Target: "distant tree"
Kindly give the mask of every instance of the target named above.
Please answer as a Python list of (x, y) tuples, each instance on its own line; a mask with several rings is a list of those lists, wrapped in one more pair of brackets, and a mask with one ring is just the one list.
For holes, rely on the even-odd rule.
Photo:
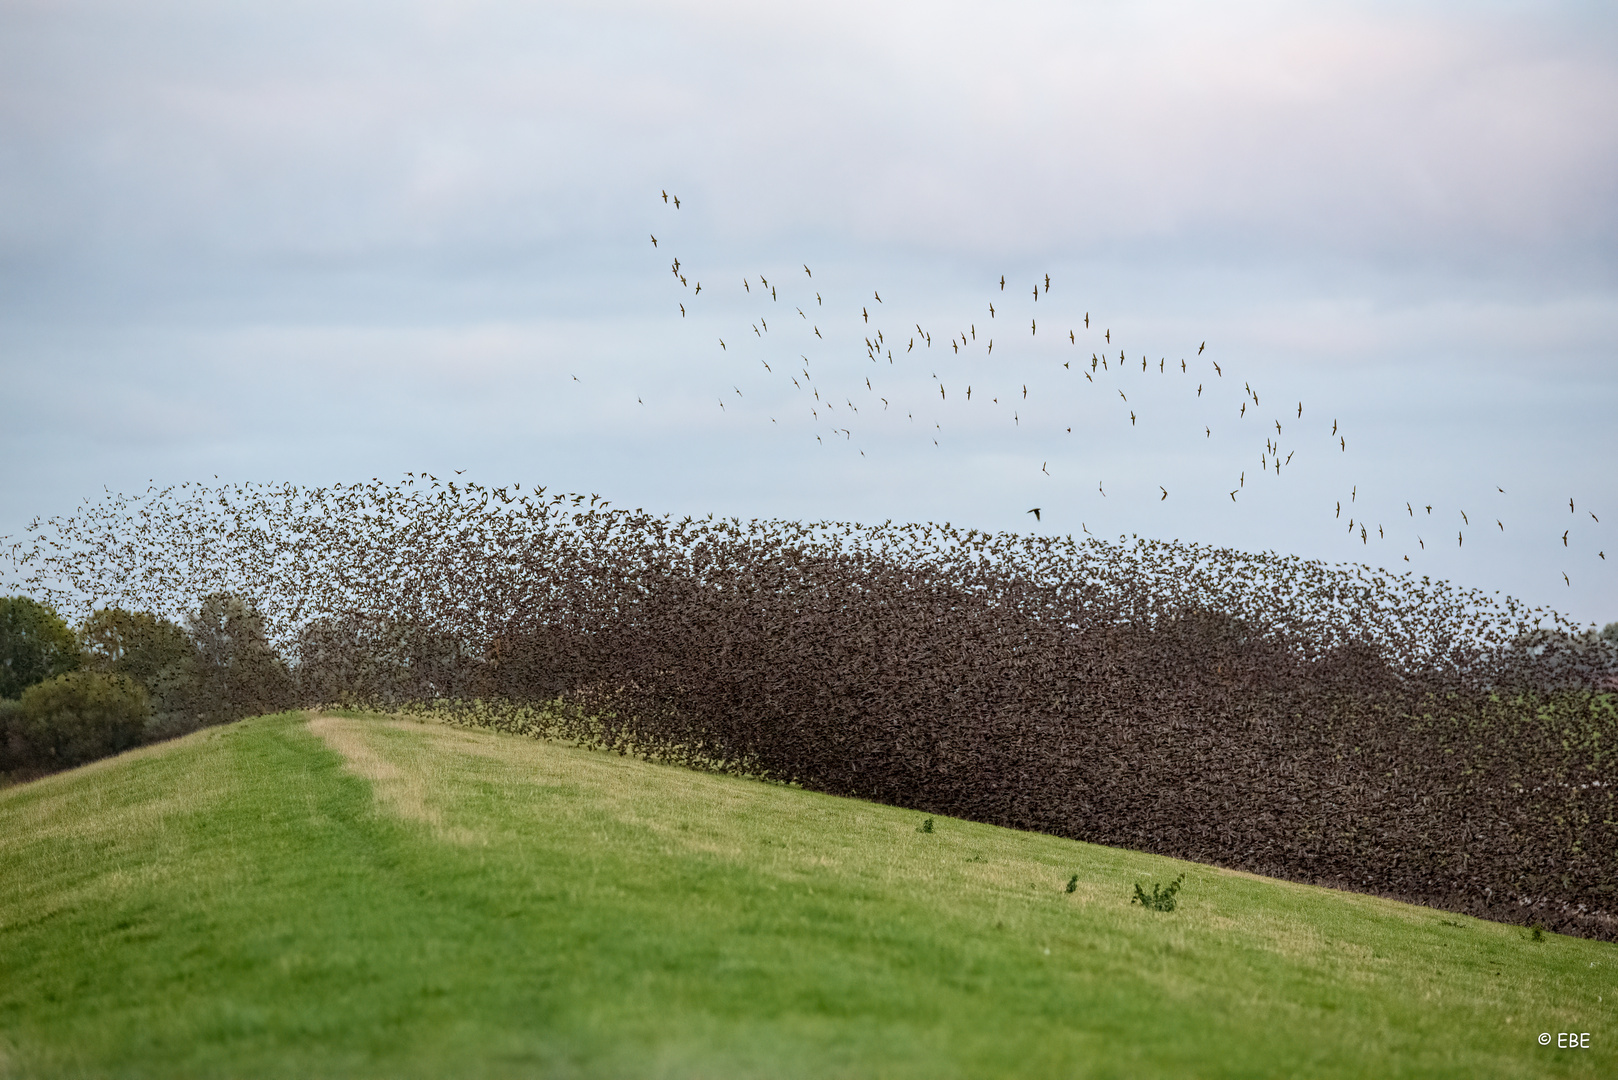
[(1618, 646), (1618, 621), (1614, 621), (1604, 626), (1600, 633), (1600, 639)]
[(28, 687), (51, 677), (75, 670), (80, 666), (81, 658), (78, 641), (70, 628), (52, 608), (25, 596), (0, 597), (0, 698), (16, 698)]
[(0, 698), (0, 774), (4, 774), (23, 767), (20, 754), (25, 748), (22, 735), (23, 713), (20, 701), (10, 699)]
[(7, 711), (5, 756), (10, 769), (62, 770), (123, 751), (142, 743), (150, 710), (145, 688), (127, 676), (80, 670), (62, 674), (29, 687), (23, 692), (19, 707)]
[(149, 613), (110, 608), (94, 611), (79, 630), (87, 667), (104, 673), (125, 675), (144, 686), (153, 707), (146, 734), (148, 739), (171, 738), (200, 727), (198, 649), (184, 629), (174, 622)]
[(187, 618), (188, 628), (195, 651), (194, 668), (197, 717), (200, 723), (223, 723), (288, 707), (293, 701), (293, 684), (289, 670), (268, 639), (265, 619), (249, 601), (229, 593), (216, 593), (203, 598), (197, 612)]

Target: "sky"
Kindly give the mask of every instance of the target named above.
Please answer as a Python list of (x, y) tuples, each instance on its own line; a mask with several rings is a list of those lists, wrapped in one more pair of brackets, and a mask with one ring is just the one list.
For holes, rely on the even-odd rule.
[(0, 461), (0, 537), (105, 494), (191, 480), (331, 483), (428, 474), (599, 494), (618, 507), (751, 518), (924, 521), (1082, 537), (1148, 536), (1362, 563), (1506, 593), (1600, 625), (1618, 617), (1618, 14), (1598, 3), (1021, 3), (290, 3), (251, 5), (0, 0)]

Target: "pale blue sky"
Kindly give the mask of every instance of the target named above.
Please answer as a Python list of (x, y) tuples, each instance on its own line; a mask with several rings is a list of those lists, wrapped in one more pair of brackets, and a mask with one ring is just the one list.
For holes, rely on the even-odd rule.
[[(0, 3), (0, 455), (0, 535), (102, 492), (189, 479), (333, 481), (425, 471), (599, 493), (619, 505), (754, 517), (947, 520), (974, 527), (1175, 537), (1408, 569), (1553, 605), (1585, 622), (1618, 620), (1618, 23), (1604, 5), (1219, 4), (360, 4)], [(862, 339), (908, 340), (919, 322), (934, 342), (873, 365)], [(1128, 358), (1085, 381), (1078, 370), (1109, 347)], [(1276, 477), (1267, 438), (1295, 457)]]

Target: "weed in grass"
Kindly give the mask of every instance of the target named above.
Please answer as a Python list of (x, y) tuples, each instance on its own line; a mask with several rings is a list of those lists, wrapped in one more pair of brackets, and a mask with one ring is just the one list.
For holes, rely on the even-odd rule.
[(1172, 912), (1177, 907), (1177, 896), (1183, 884), (1184, 876), (1183, 873), (1172, 882), (1163, 887), (1155, 882), (1149, 895), (1143, 889), (1138, 881), (1134, 887), (1134, 896), (1130, 903), (1139, 903), (1149, 910), (1164, 912)]
[(934, 820), (930, 817), (924, 820), (918, 828), (918, 832), (931, 834), (934, 830)]
[(1074, 874), (1069, 880), (1064, 890), (1071, 895), (1076, 891), (1079, 878), (1079, 874)]

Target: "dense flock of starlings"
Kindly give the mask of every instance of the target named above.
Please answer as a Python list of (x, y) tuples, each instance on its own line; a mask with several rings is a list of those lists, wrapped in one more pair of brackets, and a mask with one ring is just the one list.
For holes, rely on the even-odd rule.
[[(903, 377), (927, 367), (922, 359), (932, 348), (948, 348), (953, 356), (975, 352), (993, 359), (998, 340), (1002, 365), (986, 370), (981, 381), (949, 386), (934, 371), (931, 376), (940, 406), (955, 401), (961, 409), (1008, 408), (1013, 427), (1021, 428), (1030, 385), (1009, 372), (1020, 343), (1046, 335), (1065, 341), (1071, 355), (1060, 361), (1060, 369), (1077, 376), (1138, 430), (1150, 386), (1132, 402), (1124, 375), (1178, 377), (1183, 393), (1208, 407), (1201, 434), (1211, 441), (1217, 425), (1232, 424), (1264, 442), (1250, 448), (1258, 476), (1282, 477), (1306, 439), (1342, 454), (1350, 453), (1348, 433), (1336, 417), (1316, 416), (1299, 400), (1262, 405), (1264, 397), (1245, 379), (1233, 416), (1224, 402), (1215, 405), (1213, 387), (1236, 377), (1208, 352), (1206, 340), (1176, 359), (1132, 354), (1105, 323), (1087, 312), (1066, 320), (1058, 310), (1041, 325), (1040, 303), (1053, 289), (1050, 274), (1017, 286), (1001, 274), (978, 313), (957, 319), (958, 328), (937, 328), (897, 315), (874, 286), (858, 310), (828, 307), (809, 264), (784, 279), (759, 275), (719, 287), (707, 284), (654, 232), (649, 238), (682, 293), (676, 304), (681, 319), (696, 313), (701, 297), (729, 289), (757, 305), (758, 315), (716, 340), (712, 347), (728, 355), (737, 341), (752, 338), (780, 345), (757, 359), (767, 373), (792, 386), (800, 405), (820, 430), (812, 435), (820, 445), (836, 439), (852, 443), (861, 433), (860, 409), (901, 413), (914, 425), (918, 403), (897, 398), (914, 384)], [(1393, 526), (1358, 513), (1359, 486), (1353, 483), (1332, 509), (1333, 519), (1363, 543), (1413, 540), (1417, 550), (1448, 542), (1451, 527), (1456, 548), (1464, 547), (1471, 528), (1507, 530), (1504, 515), (1456, 506), (1434, 514), (1436, 503), (1411, 500), (1403, 505), (1411, 527), (1393, 536)], [(870, 371), (851, 383), (837, 381), (837, 365), (811, 359), (810, 352), (828, 353), (834, 325), (853, 324)], [(1575, 532), (1601, 526), (1600, 516), (1570, 495), (1567, 527), (1546, 535), (1563, 549), (1565, 566)], [(1239, 465), (1226, 496), (1238, 503), (1246, 486), (1248, 469)], [(681, 210), (682, 199), (663, 188), (659, 200), (671, 213)], [(937, 446), (945, 428), (939, 419), (923, 434)], [(1097, 477), (1096, 494), (1106, 497), (1106, 478)], [(1042, 521), (1043, 507), (1031, 507), (1026, 513)], [(1159, 484), (1160, 500), (1170, 499), (1170, 488)], [(1572, 575), (1561, 569), (1564, 585), (1573, 587)], [(1039, 470), (1048, 477), (1050, 461), (1043, 461)], [(736, 398), (744, 397), (739, 386), (730, 387)], [(1603, 546), (1593, 557), (1607, 561)], [(728, 408), (722, 394), (717, 407)]]

